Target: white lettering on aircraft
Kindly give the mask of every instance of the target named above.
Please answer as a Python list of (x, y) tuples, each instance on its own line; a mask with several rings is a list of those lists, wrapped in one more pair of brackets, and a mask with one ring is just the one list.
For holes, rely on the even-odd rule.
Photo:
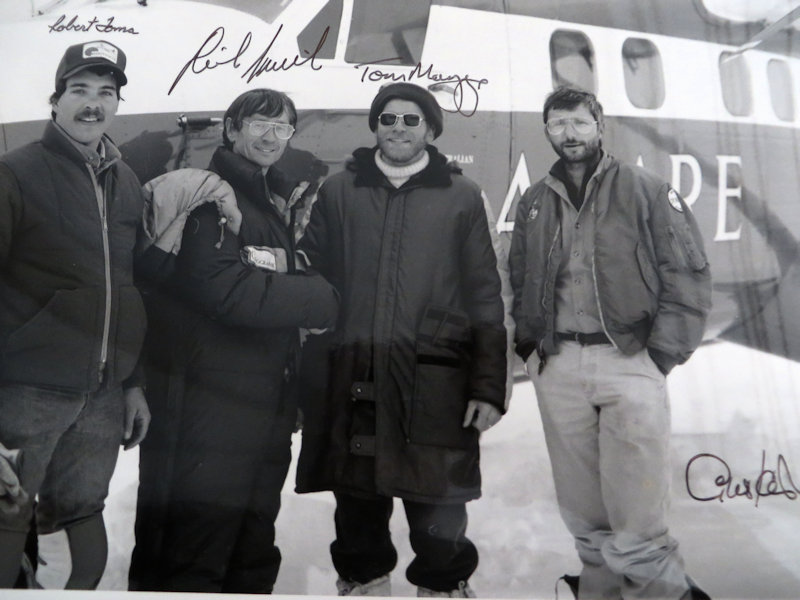
[[(728, 182), (729, 166), (734, 165), (741, 170), (741, 156), (718, 155), (717, 159), (719, 175), (717, 185), (718, 194), (716, 231), (713, 241), (738, 241), (741, 236), (742, 224), (734, 230), (728, 230), (728, 202), (730, 198), (742, 199), (741, 182), (730, 186)], [(671, 186), (680, 193), (690, 208), (699, 198), (702, 186), (702, 171), (699, 161), (694, 156), (686, 154), (670, 154), (671, 166)], [(514, 223), (508, 217), (515, 199), (530, 186), (530, 178), (525, 153), (521, 153), (518, 163), (507, 192), (498, 219), (497, 232), (513, 231)], [(684, 185), (683, 166), (687, 166), (690, 177), (686, 185)], [(640, 154), (635, 162), (639, 166), (644, 167), (644, 161)], [(734, 174), (736, 180), (740, 181), (740, 171)]]
[[(701, 189), (702, 177), (700, 165), (698, 161), (694, 156), (686, 154), (670, 155), (672, 167), (672, 187), (679, 192), (687, 205), (691, 207), (699, 197)], [(691, 177), (691, 187), (687, 192), (682, 185), (682, 166), (688, 166)]]
[(520, 158), (513, 176), (497, 221), (497, 233), (513, 231), (514, 223), (508, 218), (512, 205), (517, 194), (522, 194), (531, 184), (525, 153), (520, 153)]
[[(737, 198), (740, 202), (742, 198), (741, 176), (741, 156), (717, 155), (718, 169), (718, 195), (717, 228), (714, 241), (727, 241), (740, 239), (742, 226), (741, 223), (737, 229), (730, 231), (727, 228), (727, 207), (729, 198)], [(729, 165), (736, 165), (739, 170), (735, 174), (735, 178), (739, 183), (730, 188), (728, 184)]]

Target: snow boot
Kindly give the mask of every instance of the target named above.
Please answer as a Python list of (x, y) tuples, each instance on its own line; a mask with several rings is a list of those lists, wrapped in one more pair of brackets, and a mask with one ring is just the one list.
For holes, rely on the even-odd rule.
[(469, 585), (465, 580), (458, 583), (458, 588), (450, 591), (437, 591), (422, 587), (421, 586), (417, 588), (417, 597), (469, 598), (476, 598), (476, 595)]
[(339, 596), (391, 596), (391, 589), (390, 576), (387, 574), (365, 583), (359, 583), (338, 578), (336, 584)]
[(683, 597), (687, 600), (711, 600), (711, 597), (702, 589), (699, 586), (690, 576), (687, 576), (687, 582), (689, 585), (689, 592)]
[(555, 596), (556, 600), (558, 600), (559, 596), (558, 589), (558, 584), (563, 580), (567, 585), (576, 600), (577, 600), (578, 596), (579, 580), (579, 576), (566, 574), (560, 577), (556, 582), (555, 591)]
[[(687, 576), (687, 582), (689, 585), (689, 591), (683, 596), (681, 600), (711, 600), (710, 596), (705, 591), (700, 588), (692, 578)], [(556, 599), (558, 600), (558, 583), (563, 580), (567, 584), (575, 599), (577, 600), (578, 596), (579, 582), (579, 576), (569, 575), (565, 574), (556, 581)]]

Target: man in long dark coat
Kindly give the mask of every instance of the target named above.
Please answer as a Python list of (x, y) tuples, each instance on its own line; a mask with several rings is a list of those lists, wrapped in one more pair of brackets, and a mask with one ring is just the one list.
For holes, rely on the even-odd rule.
[(442, 111), (428, 90), (404, 82), (383, 87), (372, 102), (368, 121), (378, 140), (374, 148), (358, 148), (346, 170), (328, 179), (321, 188), (305, 235), (299, 246), (313, 269), (319, 271), (340, 291), (342, 305), (322, 379), (319, 396), (307, 404), (303, 448), (298, 471), (298, 491), (334, 490), (336, 501), (336, 539), (330, 547), (341, 595), (390, 595), (389, 574), (398, 560), (388, 528), (394, 497), (402, 498), (410, 528), (410, 542), (416, 555), (406, 575), (424, 596), (472, 597), (467, 581), (477, 566), (478, 551), (465, 534), (467, 522), (465, 503), (480, 496), (479, 434), (496, 423), (505, 409), (506, 347), (500, 280), (480, 188), (430, 144), (443, 131)]

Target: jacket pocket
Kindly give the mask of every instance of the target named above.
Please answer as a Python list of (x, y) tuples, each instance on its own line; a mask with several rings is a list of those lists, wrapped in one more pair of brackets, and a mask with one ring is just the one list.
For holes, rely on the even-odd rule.
[(694, 271), (702, 271), (707, 265), (707, 259), (702, 249), (696, 241), (689, 224), (686, 223), (678, 227), (668, 226), (667, 231), (672, 250), (679, 265), (685, 268), (687, 267)]
[(470, 332), (469, 319), (465, 313), (445, 307), (429, 306), (419, 327), (416, 345), (415, 377), (410, 419), (409, 438), (412, 443), (462, 449), (473, 447), (477, 443), (478, 433), (473, 427), (462, 428), (468, 397)]
[(36, 385), (78, 390), (85, 390), (97, 382), (90, 376), (96, 373), (99, 362), (99, 342), (102, 320), (98, 321), (98, 310), (102, 288), (82, 288), (74, 290), (59, 290), (33, 318), (9, 335), (2, 355), (2, 379)]

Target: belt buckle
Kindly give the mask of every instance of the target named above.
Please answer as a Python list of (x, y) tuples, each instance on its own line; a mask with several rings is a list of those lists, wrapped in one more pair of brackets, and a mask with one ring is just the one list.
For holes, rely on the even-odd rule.
[(575, 332), (574, 331), (573, 336), (574, 341), (582, 345), (583, 345), (580, 338), (580, 332)]

